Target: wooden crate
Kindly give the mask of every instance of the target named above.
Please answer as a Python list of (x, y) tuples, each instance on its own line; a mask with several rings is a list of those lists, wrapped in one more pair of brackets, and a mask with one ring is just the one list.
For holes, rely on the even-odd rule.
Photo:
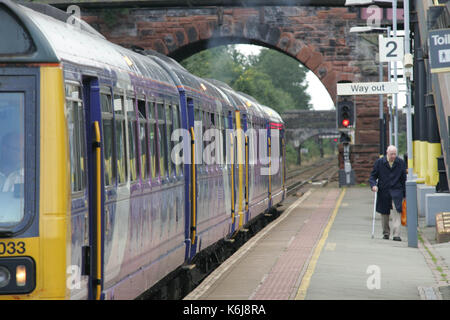
[(449, 242), (450, 240), (450, 212), (441, 212), (436, 215), (436, 239), (437, 243)]

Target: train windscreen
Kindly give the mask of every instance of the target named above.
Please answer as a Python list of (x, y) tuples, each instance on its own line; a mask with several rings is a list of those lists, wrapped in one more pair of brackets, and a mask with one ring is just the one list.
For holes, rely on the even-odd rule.
[(10, 226), (18, 224), (22, 219), (24, 215), (24, 117), (24, 93), (20, 92), (0, 92), (0, 206), (2, 209), (0, 212), (0, 226)]

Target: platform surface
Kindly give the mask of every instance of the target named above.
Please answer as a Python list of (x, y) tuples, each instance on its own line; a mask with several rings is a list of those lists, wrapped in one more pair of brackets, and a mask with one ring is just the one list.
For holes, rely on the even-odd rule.
[(432, 289), (437, 287), (436, 271), (426, 256), (426, 251), (421, 244), (418, 248), (408, 248), (406, 227), (401, 227), (401, 242), (393, 241), (391, 236), (389, 240), (382, 239), (380, 215), (376, 213), (374, 239), (372, 237), (373, 193), (366, 187), (336, 188), (330, 187), (311, 189), (301, 197), (292, 197), (285, 200), (283, 214), (253, 237), (212, 273), (193, 291), (184, 299), (189, 300), (304, 300), (345, 300), (350, 299), (363, 300), (370, 299), (393, 300), (398, 299), (415, 300), (424, 299), (432, 296)]

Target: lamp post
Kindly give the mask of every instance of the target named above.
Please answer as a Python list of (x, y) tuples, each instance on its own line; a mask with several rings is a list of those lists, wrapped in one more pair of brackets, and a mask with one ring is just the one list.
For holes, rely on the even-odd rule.
[[(384, 123), (383, 100), (383, 96), (381, 93), (379, 96), (379, 124), (380, 136), (379, 134), (380, 142), (380, 147), (379, 152), (381, 158), (386, 150), (387, 146), (384, 145), (385, 130)], [(389, 38), (390, 32), (390, 27), (381, 27), (363, 26), (355, 27), (351, 27), (349, 31), (351, 33), (358, 33), (376, 31), (386, 31)], [(382, 82), (383, 80), (383, 69), (382, 62), (378, 58), (379, 70), (379, 81)], [(390, 72), (389, 73), (390, 78)]]
[[(392, 21), (393, 27), (392, 25), (393, 35), (395, 38), (397, 35), (397, 0), (345, 0), (345, 6), (362, 6), (377, 3), (375, 2), (388, 3), (392, 3), (393, 12)], [(394, 145), (398, 148), (398, 97), (396, 92), (393, 97), (393, 101), (394, 131)], [(397, 82), (397, 64), (394, 60), (394, 81)], [(386, 28), (378, 27), (374, 27), (368, 26), (368, 28), (372, 28), (372, 30), (386, 30)], [(390, 79), (390, 70), (389, 72), (389, 81)], [(407, 7), (409, 8), (409, 3)], [(409, 16), (409, 9), (408, 13)], [(409, 27), (408, 30), (409, 33)]]

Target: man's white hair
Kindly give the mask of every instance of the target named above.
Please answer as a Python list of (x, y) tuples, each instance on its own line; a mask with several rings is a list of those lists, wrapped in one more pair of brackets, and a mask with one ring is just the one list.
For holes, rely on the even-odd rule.
[(397, 148), (393, 145), (389, 145), (386, 152), (393, 151), (397, 152)]

